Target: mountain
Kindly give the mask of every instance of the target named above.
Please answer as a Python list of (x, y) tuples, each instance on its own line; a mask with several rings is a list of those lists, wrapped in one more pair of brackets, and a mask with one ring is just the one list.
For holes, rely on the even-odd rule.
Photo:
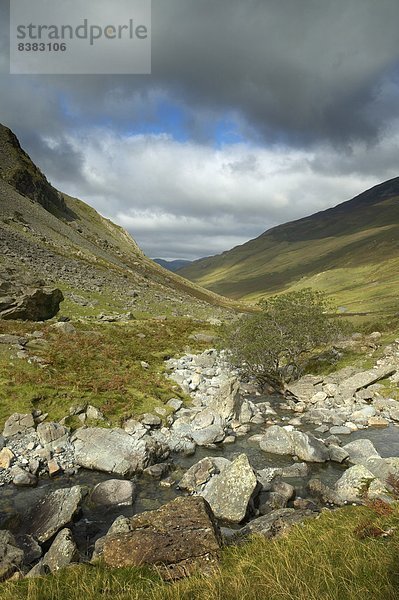
[(153, 259), (155, 263), (172, 272), (175, 272), (190, 265), (192, 261), (184, 260), (183, 259), (171, 260), (170, 261), (158, 258), (154, 258), (156, 259)]
[(86, 314), (114, 310), (134, 310), (141, 314), (200, 314), (209, 310), (210, 304), (214, 309), (235, 306), (232, 302), (200, 287), (164, 269), (146, 257), (132, 237), (122, 228), (103, 217), (87, 204), (55, 189), (22, 148), (15, 134), (5, 126), (0, 125), (0, 295), (6, 293), (13, 280), (22, 279), (31, 284), (38, 280), (61, 287), (66, 300), (62, 307), (80, 306), (80, 310)]
[(399, 178), (394, 178), (370, 189), (352, 199), (332, 208), (301, 219), (272, 228), (257, 238), (220, 255), (199, 260), (180, 270), (179, 274), (215, 292), (237, 299), (256, 300), (272, 294), (308, 286), (321, 289), (334, 297), (344, 310), (355, 312), (370, 311), (399, 310)]

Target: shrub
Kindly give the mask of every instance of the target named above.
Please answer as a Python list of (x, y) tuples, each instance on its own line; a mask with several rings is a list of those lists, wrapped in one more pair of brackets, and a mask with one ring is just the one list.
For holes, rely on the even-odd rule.
[(261, 302), (259, 312), (244, 316), (226, 328), (224, 335), (225, 346), (230, 350), (232, 361), (243, 366), (247, 373), (255, 377), (262, 387), (268, 384), (281, 391), (285, 383), (300, 376), (312, 352), (325, 347), (338, 337), (341, 327), (333, 309), (323, 293), (309, 288), (272, 297)]

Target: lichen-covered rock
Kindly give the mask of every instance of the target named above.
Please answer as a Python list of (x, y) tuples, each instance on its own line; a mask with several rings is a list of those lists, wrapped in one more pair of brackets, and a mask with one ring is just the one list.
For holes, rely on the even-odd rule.
[(348, 454), (348, 459), (350, 463), (355, 464), (361, 464), (367, 466), (368, 459), (374, 457), (381, 458), (380, 454), (377, 451), (372, 443), (369, 439), (357, 439), (343, 446), (343, 448)]
[(183, 490), (190, 492), (195, 492), (197, 493), (210, 481), (211, 477), (218, 474), (232, 462), (222, 457), (205, 457), (188, 469), (179, 482), (178, 487)]
[(32, 509), (29, 520), (28, 534), (30, 534), (41, 543), (45, 542), (50, 539), (63, 527), (72, 521), (74, 516), (78, 512), (83, 495), (83, 491), (80, 485), (71, 487), (59, 489), (49, 493)]
[(50, 548), (43, 558), (42, 563), (44, 567), (48, 567), (49, 571), (53, 573), (66, 566), (72, 563), (75, 563), (79, 561), (79, 553), (75, 542), (73, 538), (72, 533), (69, 529), (65, 528), (58, 533)]
[(209, 503), (215, 516), (222, 520), (237, 523), (241, 522), (244, 518), (246, 514), (249, 502), (257, 486), (257, 479), (246, 455), (242, 453), (229, 465), (224, 468), (220, 474), (213, 476), (201, 494)]
[(277, 425), (273, 425), (268, 427), (260, 442), (260, 448), (265, 452), (282, 455), (294, 455), (294, 447), (290, 432)]
[(168, 580), (178, 579), (190, 575), (196, 571), (206, 572), (218, 561), (221, 542), (220, 532), (210, 508), (206, 501), (200, 497), (178, 498), (154, 511), (149, 511), (132, 517), (129, 521), (129, 531), (107, 535), (102, 542), (102, 557), (106, 565), (113, 567), (124, 567), (148, 564), (157, 566), (162, 576)]
[(343, 502), (357, 502), (363, 500), (367, 495), (367, 491), (370, 484), (376, 478), (374, 474), (361, 464), (358, 464), (348, 468), (335, 485), (335, 491)]

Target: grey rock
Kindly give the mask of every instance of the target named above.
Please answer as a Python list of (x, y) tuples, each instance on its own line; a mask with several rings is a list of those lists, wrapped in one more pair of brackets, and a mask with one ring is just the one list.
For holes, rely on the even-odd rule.
[(339, 393), (344, 397), (350, 397), (356, 392), (392, 375), (396, 372), (395, 366), (389, 365), (390, 366), (385, 366), (358, 373), (342, 381), (339, 387)]
[(190, 492), (200, 492), (206, 483), (208, 483), (212, 476), (218, 474), (232, 462), (223, 458), (205, 457), (188, 469), (179, 482), (178, 487), (183, 490)]
[(209, 503), (216, 517), (225, 521), (239, 523), (245, 517), (250, 499), (257, 486), (257, 480), (253, 470), (245, 454), (241, 454), (219, 474), (214, 476), (205, 487), (204, 491), (200, 493)]
[(202, 446), (206, 446), (215, 443), (221, 442), (225, 438), (224, 429), (219, 425), (215, 424), (210, 426), (203, 429), (195, 430), (191, 431), (191, 436), (196, 444)]
[(304, 462), (300, 463), (295, 463), (287, 467), (283, 467), (281, 470), (281, 476), (283, 477), (292, 478), (307, 477), (308, 473), (309, 473), (309, 469), (308, 465)]
[(99, 470), (124, 476), (128, 476), (140, 471), (159, 459), (167, 456), (168, 451), (152, 438), (148, 436), (139, 440), (121, 429), (86, 428), (77, 430), (72, 440), (75, 448), (75, 460), (77, 464), (85, 468)]
[(345, 502), (355, 502), (362, 501), (367, 494), (367, 491), (370, 484), (376, 477), (373, 473), (361, 464), (357, 464), (345, 471), (341, 478), (337, 481), (334, 488), (339, 497)]
[(81, 486), (72, 486), (74, 487), (58, 489), (49, 493), (35, 506), (31, 512), (29, 532), (40, 544), (48, 540), (63, 527), (72, 521), (73, 518), (78, 511), (83, 497), (83, 492)]
[(238, 418), (242, 400), (239, 392), (240, 386), (239, 381), (236, 377), (231, 377), (221, 385), (212, 402), (212, 410), (226, 421)]
[(55, 330), (61, 333), (66, 335), (70, 335), (76, 333), (76, 330), (73, 324), (69, 322), (56, 322), (58, 323), (54, 323), (51, 327)]
[(330, 445), (328, 449), (329, 449), (330, 460), (339, 463), (341, 463), (349, 457), (349, 454), (345, 449), (335, 445)]
[(51, 449), (57, 446), (63, 446), (68, 442), (69, 432), (67, 428), (57, 423), (53, 422), (49, 422), (47, 423), (40, 423), (37, 427), (37, 432), (39, 439), (40, 443), (46, 448)]
[(40, 546), (34, 538), (30, 535), (21, 535), (16, 537), (16, 541), (19, 548), (23, 550), (24, 556), (24, 565), (28, 566), (40, 559), (42, 555), (42, 551)]
[(24, 555), (23, 550), (17, 547), (16, 541), (13, 535), (8, 531), (4, 530), (0, 530), (0, 581), (3, 581), (7, 579), (18, 569), (22, 566)]
[(90, 497), (91, 502), (99, 506), (119, 506), (132, 505), (136, 495), (136, 489), (133, 482), (125, 480), (113, 479), (101, 482), (96, 485), (93, 490)]
[(12, 306), (0, 311), (0, 319), (18, 319), (32, 321), (41, 321), (50, 319), (58, 313), (60, 304), (64, 298), (62, 292), (57, 288), (53, 289), (47, 288), (36, 288), (38, 289), (28, 290), (14, 301)]
[(365, 464), (366, 468), (370, 470), (374, 475), (376, 477), (382, 481), (382, 482), (387, 483), (388, 478), (391, 476), (395, 479), (399, 479), (399, 457), (382, 458), (378, 456), (370, 456)]
[(43, 566), (47, 566), (50, 572), (55, 573), (60, 569), (67, 566), (72, 563), (75, 563), (79, 561), (79, 553), (77, 547), (70, 530), (66, 528), (60, 531), (57, 535), (50, 548), (43, 558), (42, 562)]
[(171, 463), (163, 462), (164, 463), (159, 463), (152, 465), (143, 470), (143, 475), (149, 477), (153, 479), (159, 480), (166, 476), (170, 471), (172, 467)]
[(365, 466), (369, 458), (374, 457), (381, 458), (379, 454), (372, 443), (369, 439), (358, 439), (343, 446), (343, 449), (348, 453), (349, 457), (348, 459), (350, 463), (355, 464), (361, 464)]
[(3, 433), (3, 437), (6, 438), (19, 434), (24, 434), (32, 430), (35, 425), (34, 420), (32, 414), (25, 414), (15, 413), (9, 417), (5, 423)]
[(294, 444), (290, 432), (279, 426), (273, 425), (268, 427), (260, 442), (260, 448), (265, 452), (282, 455), (294, 455)]
[(160, 426), (162, 422), (160, 418), (160, 417), (157, 416), (149, 413), (145, 413), (147, 414), (144, 414), (141, 420), (141, 422), (145, 425), (152, 427), (156, 427)]
[(352, 430), (349, 428), (345, 426), (334, 426), (330, 428), (330, 434), (335, 435), (348, 435), (352, 433)]
[(12, 478), (12, 483), (18, 487), (33, 487), (37, 485), (37, 477), (31, 473), (18, 466), (14, 466), (11, 471)]
[(297, 510), (290, 508), (284, 508), (275, 510), (269, 514), (260, 517), (251, 521), (238, 532), (235, 537), (239, 539), (252, 534), (259, 534), (269, 538), (277, 537), (285, 533), (294, 525), (310, 518), (315, 518), (318, 514), (310, 510)]
[(86, 415), (87, 419), (92, 420), (102, 421), (104, 420), (104, 416), (101, 410), (98, 409), (98, 408), (91, 405), (88, 405), (86, 411)]
[(307, 434), (299, 431), (292, 431), (291, 436), (293, 441), (294, 453), (299, 459), (308, 462), (326, 462), (329, 458), (328, 450), (325, 445), (311, 434)]

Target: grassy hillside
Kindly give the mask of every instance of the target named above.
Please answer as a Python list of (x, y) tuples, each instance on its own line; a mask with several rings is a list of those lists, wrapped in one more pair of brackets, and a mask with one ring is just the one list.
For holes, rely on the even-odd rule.
[(296, 221), (273, 228), (257, 238), (220, 255), (198, 261), (178, 272), (193, 281), (214, 291), (235, 298), (256, 300), (263, 296), (306, 286), (317, 287), (334, 296), (339, 303), (349, 311), (363, 311), (396, 310), (399, 306), (397, 299), (399, 288), (399, 177), (371, 189), (355, 198), (336, 207)]
[(234, 302), (208, 291), (157, 265), (145, 256), (131, 236), (122, 228), (101, 216), (92, 208), (83, 202), (56, 190), (23, 150), (14, 134), (7, 128), (0, 124), (0, 273), (18, 267), (28, 279), (41, 278), (60, 287), (67, 293), (97, 293), (103, 296), (98, 304), (102, 311), (105, 305), (118, 311), (131, 310), (131, 290), (138, 290), (137, 311), (160, 314), (174, 313), (195, 315), (202, 312), (205, 305), (215, 307), (235, 307)]

